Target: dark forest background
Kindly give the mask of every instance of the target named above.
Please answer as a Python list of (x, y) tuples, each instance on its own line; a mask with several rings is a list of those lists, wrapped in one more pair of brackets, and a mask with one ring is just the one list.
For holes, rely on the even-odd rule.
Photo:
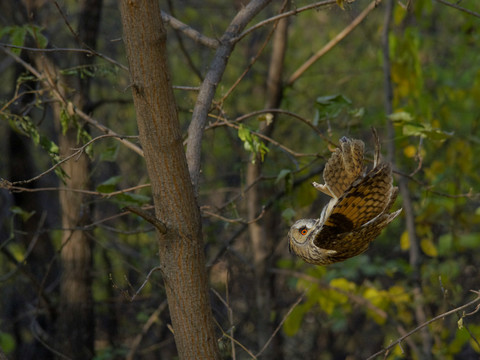
[[(2, 0), (0, 4), (0, 225), (0, 348), (8, 359), (179, 359), (196, 358), (251, 359), (479, 359), (480, 349), (479, 295), (480, 285), (480, 4), (477, 0), (292, 1), (160, 1), (161, 15), (153, 1), (139, 1), (145, 15), (130, 1), (30, 1)], [(290, 225), (301, 217), (318, 217), (328, 199), (313, 188), (311, 181), (320, 182), (324, 164), (342, 136), (362, 139), (366, 145), (368, 166), (373, 158), (374, 144), (371, 127), (378, 131), (384, 160), (392, 162), (400, 195), (393, 209), (403, 208), (402, 214), (382, 232), (365, 254), (327, 267), (309, 265), (289, 253), (286, 237)], [(144, 118), (164, 118), (164, 110), (175, 122), (139, 134)], [(203, 328), (187, 329), (193, 316), (214, 333), (211, 338)], [(178, 157), (169, 166), (170, 149), (176, 145)], [(160, 99), (155, 107), (140, 103), (143, 95), (152, 101)], [(136, 80), (142, 67), (146, 73), (145, 82)], [(148, 94), (159, 85), (159, 97)], [(145, 50), (136, 44), (145, 40)]]

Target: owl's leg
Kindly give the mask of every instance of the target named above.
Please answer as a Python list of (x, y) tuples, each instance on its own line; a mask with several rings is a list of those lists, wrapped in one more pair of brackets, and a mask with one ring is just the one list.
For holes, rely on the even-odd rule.
[(323, 185), (316, 182), (313, 182), (312, 184), (315, 188), (316, 189), (322, 192), (331, 197), (336, 199), (337, 198), (335, 195), (328, 186), (327, 184)]

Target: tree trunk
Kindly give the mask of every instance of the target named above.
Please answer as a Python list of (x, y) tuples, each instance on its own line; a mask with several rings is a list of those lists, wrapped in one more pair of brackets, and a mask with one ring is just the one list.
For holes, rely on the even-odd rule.
[(166, 224), (167, 229), (165, 233), (158, 232), (160, 261), (174, 333), (175, 341), (180, 359), (220, 359), (216, 341), (208, 292), (208, 286), (203, 247), (200, 212), (195, 196), (187, 165), (172, 87), (170, 81), (166, 53), (166, 33), (161, 18), (161, 14), (158, 2), (154, 0), (133, 1), (129, 0), (121, 0), (121, 10), (125, 45), (130, 68), (133, 96), (137, 117), (140, 139), (144, 150), (147, 169), (150, 178), (156, 217)]
[[(257, 312), (257, 345), (261, 349), (268, 340), (274, 329), (270, 316), (273, 309), (272, 297), (274, 298), (272, 282), (274, 281), (274, 274), (269, 274), (268, 269), (270, 264), (269, 257), (273, 252), (276, 243), (273, 239), (275, 228), (266, 228), (270, 222), (263, 219), (259, 221), (250, 223), (248, 228), (253, 254), (255, 277), (255, 293)], [(282, 76), (287, 40), (288, 19), (283, 19), (278, 22), (276, 31), (273, 37), (272, 51), (268, 75), (265, 108), (269, 109), (279, 107), (282, 99), (283, 91)], [(262, 193), (261, 185), (257, 183), (247, 192), (247, 210), (249, 219), (254, 219), (261, 213)], [(247, 168), (247, 184), (254, 184), (261, 174), (262, 166), (261, 160), (258, 156), (254, 163), (250, 162)], [(260, 132), (269, 136), (273, 130), (274, 122), (268, 126), (264, 121), (260, 128)], [(263, 354), (267, 359), (274, 357), (274, 350), (270, 348)], [(274, 358), (279, 358), (277, 353)]]
[[(88, 223), (90, 219), (90, 207), (86, 204), (85, 197), (82, 193), (67, 191), (60, 191), (59, 195), (62, 212), (62, 226), (65, 230), (62, 239), (61, 261), (63, 269), (60, 290), (60, 300), (59, 317), (57, 323), (57, 339), (59, 352), (75, 359), (89, 359), (94, 357), (94, 316), (92, 292), (92, 244), (86, 231), (78, 228)], [(83, 0), (81, 3), (78, 30), (80, 40), (94, 49), (97, 39), (102, 1), (92, 0)], [(89, 189), (90, 160), (86, 154), (82, 154), (76, 161), (69, 161), (62, 167), (68, 176), (65, 181), (64, 187), (74, 189)], [(89, 100), (90, 80), (88, 76), (83, 78), (75, 78), (74, 86), (76, 90), (73, 99), (74, 104), (79, 108), (84, 110)], [(77, 124), (70, 127), (59, 139), (60, 156), (70, 155), (73, 149), (83, 145), (78, 143)], [(87, 57), (83, 54), (78, 54), (75, 59), (78, 65), (86, 66), (93, 63), (93, 57)], [(56, 121), (60, 124), (61, 108), (57, 103), (54, 108)]]

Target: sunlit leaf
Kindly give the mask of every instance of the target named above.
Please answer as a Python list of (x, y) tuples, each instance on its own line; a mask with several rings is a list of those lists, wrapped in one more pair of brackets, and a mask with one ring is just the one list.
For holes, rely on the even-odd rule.
[(400, 246), (403, 251), (408, 250), (410, 247), (410, 243), (409, 236), (407, 231), (404, 231), (401, 236), (400, 239)]
[(427, 255), (432, 257), (436, 257), (438, 256), (438, 252), (436, 247), (433, 242), (432, 239), (428, 238), (422, 238), (420, 242), (420, 246), (423, 252)]

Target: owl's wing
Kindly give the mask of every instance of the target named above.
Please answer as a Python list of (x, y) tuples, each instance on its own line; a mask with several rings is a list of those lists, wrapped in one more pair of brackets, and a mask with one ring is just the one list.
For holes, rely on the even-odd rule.
[(323, 174), (325, 184), (323, 185), (316, 183), (313, 184), (317, 189), (335, 198), (339, 198), (363, 172), (364, 144), (361, 140), (354, 140), (344, 137), (340, 138), (340, 147), (335, 150), (326, 164)]
[(380, 215), (363, 225), (358, 229), (350, 232), (340, 233), (341, 234), (324, 233), (320, 232), (315, 240), (315, 244), (323, 249), (330, 250), (334, 250), (343, 249), (340, 251), (329, 251), (329, 260), (332, 262), (339, 262), (360, 254), (366, 251), (369, 245), (381, 232), (389, 223), (399, 215), (402, 210), (402, 208), (392, 213), (384, 213)]
[[(384, 211), (391, 199), (392, 193), (392, 182), (391, 167), (389, 163), (383, 163), (373, 169), (363, 177), (356, 180), (337, 201), (325, 223), (325, 226), (344, 227), (348, 230), (355, 229), (372, 219)], [(348, 226), (342, 222), (348, 222)]]
[(331, 208), (323, 215), (322, 224), (314, 236), (314, 244), (325, 249), (334, 249), (339, 245), (337, 237), (341, 234), (351, 233), (355, 233), (359, 231), (360, 227), (367, 224), (381, 214), (388, 212), (397, 197), (398, 188), (392, 186), (391, 165), (387, 163), (383, 163), (373, 169), (363, 177), (356, 180), (338, 200), (334, 204), (330, 204)]

